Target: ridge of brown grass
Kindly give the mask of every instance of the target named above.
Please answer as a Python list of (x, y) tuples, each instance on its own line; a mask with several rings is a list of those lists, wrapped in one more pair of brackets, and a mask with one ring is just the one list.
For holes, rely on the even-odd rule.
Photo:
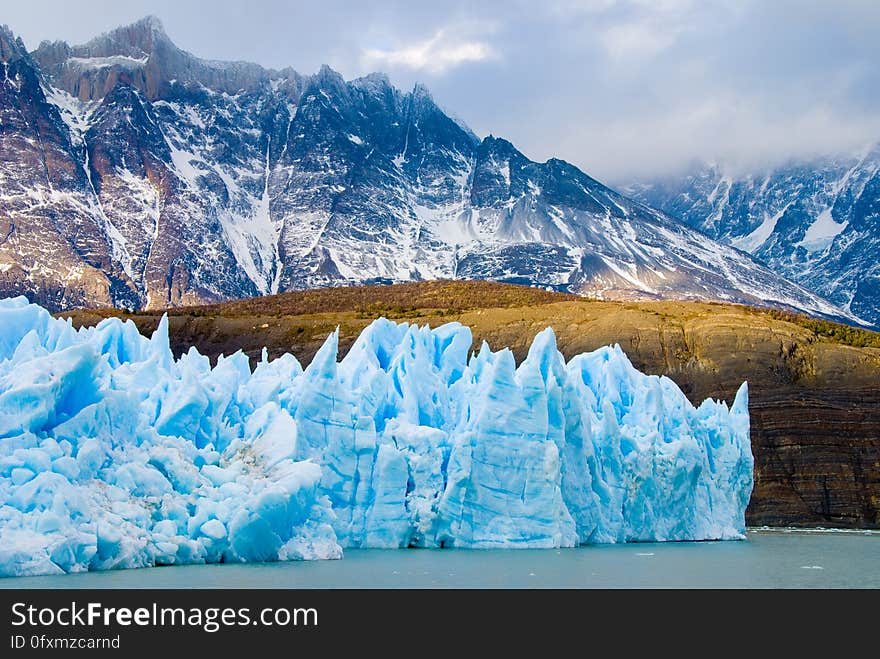
[(388, 285), (374, 285), (312, 289), (206, 305), (181, 307), (166, 310), (171, 316), (241, 316), (256, 315), (277, 317), (340, 312), (352, 312), (371, 315), (389, 313), (398, 317), (420, 309), (439, 309), (454, 313), (467, 309), (524, 307), (563, 301), (585, 300), (581, 296), (510, 284), (504, 284), (484, 281), (468, 281), (436, 280)]
[(670, 318), (712, 308), (727, 309), (789, 323), (812, 332), (817, 338), (843, 345), (861, 348), (880, 348), (880, 333), (788, 311), (719, 302), (657, 301), (597, 301), (576, 295), (517, 285), (475, 280), (435, 280), (388, 285), (374, 285), (312, 289), (205, 305), (180, 307), (130, 313), (114, 309), (82, 310), (56, 314), (60, 316), (72, 316), (86, 322), (109, 316), (140, 318), (155, 318), (164, 313), (176, 318), (276, 318), (333, 314), (353, 314), (354, 319), (370, 319), (383, 316), (396, 320), (414, 319), (430, 316), (436, 318), (456, 316), (476, 310), (528, 308), (563, 302), (610, 305), (621, 312), (638, 311)]
[(821, 337), (843, 345), (861, 348), (865, 347), (880, 348), (880, 332), (859, 328), (828, 320), (810, 317), (805, 315), (778, 309), (762, 309), (747, 307), (749, 313), (760, 313), (784, 322), (788, 322), (808, 330)]

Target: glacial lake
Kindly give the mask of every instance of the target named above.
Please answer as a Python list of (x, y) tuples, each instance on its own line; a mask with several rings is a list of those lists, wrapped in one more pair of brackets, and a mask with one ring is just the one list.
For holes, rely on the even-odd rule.
[(178, 566), (51, 576), (0, 579), (1, 588), (469, 588), (880, 588), (880, 532), (776, 530), (750, 530), (746, 541), (599, 545), (557, 550), (347, 550), (343, 560), (276, 563)]

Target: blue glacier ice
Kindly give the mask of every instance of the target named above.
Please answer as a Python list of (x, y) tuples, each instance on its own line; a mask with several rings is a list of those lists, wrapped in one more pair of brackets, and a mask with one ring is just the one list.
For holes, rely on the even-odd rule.
[(508, 349), (493, 352), (486, 343), (473, 354), (471, 330), (454, 322), (434, 329), (380, 319), (367, 326), (342, 361), (338, 359), (338, 333), (331, 334), (305, 370), (292, 354), (270, 361), (265, 356), (252, 371), (244, 353), (220, 358), (214, 366), (194, 349), (174, 360), (165, 317), (151, 338), (142, 337), (132, 322), (112, 318), (78, 330), (22, 297), (0, 301), (0, 575), (32, 575), (170, 564), (340, 558), (344, 547), (571, 547), (586, 543), (743, 538), (745, 509), (754, 483), (746, 383), (731, 406), (709, 399), (695, 409), (671, 379), (639, 373), (617, 345), (577, 356), (566, 363), (549, 328), (539, 334), (519, 367)]

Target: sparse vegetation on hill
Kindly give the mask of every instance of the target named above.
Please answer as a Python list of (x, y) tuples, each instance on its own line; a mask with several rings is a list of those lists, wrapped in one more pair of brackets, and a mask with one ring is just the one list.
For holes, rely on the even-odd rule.
[(371, 317), (386, 316), (405, 316), (419, 310), (430, 309), (445, 311), (448, 316), (465, 309), (486, 308), (508, 308), (564, 301), (584, 300), (578, 296), (536, 288), (482, 281), (448, 281), (441, 280), (403, 284), (330, 288), (288, 292), (271, 296), (247, 299), (212, 305), (178, 308), (170, 312), (175, 315), (220, 315), (225, 316), (268, 315), (283, 316), (310, 315), (333, 312), (353, 312)]
[(768, 315), (772, 318), (785, 321), (805, 328), (813, 332), (818, 336), (845, 345), (856, 347), (869, 347), (880, 348), (880, 333), (843, 324), (776, 309), (756, 309), (755, 312)]

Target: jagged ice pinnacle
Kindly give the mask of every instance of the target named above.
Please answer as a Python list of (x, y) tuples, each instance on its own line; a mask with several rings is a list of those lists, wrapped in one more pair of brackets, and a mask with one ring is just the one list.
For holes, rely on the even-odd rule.
[(454, 322), (434, 329), (380, 319), (367, 326), (343, 360), (337, 360), (338, 333), (331, 334), (305, 371), (290, 353), (270, 362), (265, 355), (253, 371), (243, 353), (220, 359), (214, 367), (193, 348), (175, 361), (169, 346), (167, 317), (149, 340), (139, 334), (133, 322), (110, 319), (80, 331), (19, 296), (0, 304), (0, 575), (31, 575), (169, 564), (339, 558), (348, 547), (570, 547), (587, 543), (741, 538), (753, 480), (746, 384), (741, 386), (732, 407), (709, 399), (695, 409), (671, 380), (638, 372), (617, 345), (578, 355), (566, 363), (549, 328), (537, 335), (526, 358), (518, 367), (510, 350), (472, 352), (470, 329)]

